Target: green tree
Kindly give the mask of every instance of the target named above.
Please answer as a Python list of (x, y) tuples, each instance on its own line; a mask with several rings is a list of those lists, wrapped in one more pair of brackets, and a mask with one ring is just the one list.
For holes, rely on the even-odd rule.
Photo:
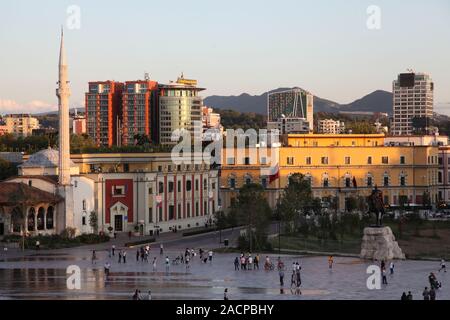
[(93, 230), (96, 235), (98, 232), (98, 216), (96, 212), (94, 211), (93, 210), (90, 214), (89, 219), (89, 224), (90, 226)]
[(13, 176), (17, 175), (17, 166), (5, 160), (0, 158), (0, 181), (7, 179)]
[(238, 223), (247, 226), (247, 237), (249, 250), (258, 249), (263, 249), (267, 242), (267, 229), (270, 223), (272, 212), (265, 196), (265, 190), (261, 185), (252, 183), (243, 186), (239, 191), (239, 195), (234, 208), (236, 211)]
[[(309, 212), (313, 206), (313, 199), (310, 181), (301, 174), (297, 173), (289, 177), (289, 182), (283, 191), (280, 202), (277, 207), (276, 214), (284, 224), (286, 232), (291, 233), (297, 229), (300, 222), (299, 217)], [(315, 204), (317, 210), (317, 201)]]
[(73, 133), (70, 137), (70, 141), (71, 151), (73, 153), (82, 153), (86, 150), (90, 148), (94, 148), (96, 147), (94, 141), (86, 134), (77, 135)]

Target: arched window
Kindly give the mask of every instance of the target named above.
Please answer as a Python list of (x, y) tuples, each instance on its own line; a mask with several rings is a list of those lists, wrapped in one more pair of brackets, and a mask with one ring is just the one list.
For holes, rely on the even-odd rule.
[(32, 208), (30, 208), (28, 213), (27, 220), (27, 228), (30, 232), (35, 230), (35, 210), (32, 206)]
[(44, 230), (45, 216), (45, 209), (41, 207), (40, 207), (38, 211), (37, 220), (37, 230)]
[(51, 205), (47, 210), (46, 221), (46, 229), (53, 229), (54, 227), (54, 209)]
[(23, 221), (23, 217), (20, 208), (17, 207), (13, 209), (11, 217), (12, 224), (12, 228), (14, 233), (20, 233), (22, 229)]
[(252, 183), (253, 179), (251, 175), (252, 174), (247, 173), (246, 175), (245, 173), (244, 180), (246, 185), (248, 185)]

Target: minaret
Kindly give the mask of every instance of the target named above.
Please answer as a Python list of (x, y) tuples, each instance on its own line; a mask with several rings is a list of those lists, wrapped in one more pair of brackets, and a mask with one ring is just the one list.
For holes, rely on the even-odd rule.
[(59, 126), (59, 172), (58, 193), (65, 201), (58, 203), (56, 223), (57, 232), (60, 233), (68, 227), (75, 227), (74, 210), (74, 195), (73, 188), (71, 184), (70, 165), (70, 140), (69, 117), (69, 101), (70, 93), (68, 77), (68, 69), (64, 47), (64, 37), (63, 30), (61, 30), (61, 41), (59, 63), (59, 74), (58, 89), (55, 91), (58, 98)]
[(58, 89), (56, 90), (56, 94), (59, 100), (58, 107), (59, 105), (59, 184), (65, 186), (70, 184), (70, 145), (69, 112), (69, 101), (70, 93), (68, 77), (68, 69), (64, 47), (64, 37), (63, 30), (61, 30), (61, 39), (59, 63), (59, 74)]

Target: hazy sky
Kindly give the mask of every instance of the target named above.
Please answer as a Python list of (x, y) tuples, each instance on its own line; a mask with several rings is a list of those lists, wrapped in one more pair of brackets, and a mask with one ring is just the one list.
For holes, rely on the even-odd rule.
[[(392, 79), (408, 68), (430, 73), (435, 82), (435, 101), (442, 107), (447, 106), (450, 110), (450, 0), (324, 0), (320, 1), (282, 0), (235, 0), (219, 1), (211, 0), (157, 1), (129, 0), (125, 1), (101, 0), (90, 1), (78, 0), (65, 1), (43, 0), (0, 0), (0, 113), (25, 111), (36, 112), (55, 108), (57, 101), (55, 95), (60, 25), (64, 23), (66, 30), (66, 43), (72, 92), (71, 107), (84, 107), (84, 95), (88, 81), (109, 79), (118, 81), (142, 79), (146, 70), (153, 79), (163, 83), (175, 79), (183, 70), (186, 77), (198, 79), (200, 85), (208, 89), (203, 95), (236, 95), (243, 92), (258, 94), (277, 87), (300, 86), (321, 97), (343, 103), (347, 103), (377, 89), (391, 90)], [(81, 29), (67, 30), (67, 7), (77, 4), (81, 10)], [(366, 11), (369, 5), (378, 5), (381, 10), (381, 30), (369, 30), (366, 23), (369, 16)]]

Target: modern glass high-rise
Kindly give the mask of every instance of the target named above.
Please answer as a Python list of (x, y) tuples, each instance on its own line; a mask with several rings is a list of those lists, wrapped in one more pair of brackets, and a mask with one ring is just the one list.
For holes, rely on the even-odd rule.
[(178, 142), (172, 140), (172, 134), (178, 129), (184, 129), (190, 132), (193, 139), (195, 133), (199, 133), (198, 139), (201, 139), (202, 127), (202, 115), (203, 99), (199, 96), (199, 92), (206, 89), (197, 87), (197, 81), (185, 79), (182, 75), (178, 80), (167, 85), (159, 85), (159, 142), (163, 145), (174, 145)]
[(275, 122), (282, 118), (303, 118), (308, 122), (311, 130), (313, 125), (313, 94), (299, 88), (296, 88), (279, 92), (268, 93), (268, 102), (267, 109), (269, 122)]
[(403, 73), (398, 75), (397, 79), (393, 81), (393, 113), (392, 131), (393, 135), (409, 135), (413, 134), (413, 118), (420, 124), (420, 122), (424, 122), (423, 126), (427, 127), (427, 121), (433, 117), (433, 102), (434, 84), (431, 78), (428, 74), (420, 73)]

